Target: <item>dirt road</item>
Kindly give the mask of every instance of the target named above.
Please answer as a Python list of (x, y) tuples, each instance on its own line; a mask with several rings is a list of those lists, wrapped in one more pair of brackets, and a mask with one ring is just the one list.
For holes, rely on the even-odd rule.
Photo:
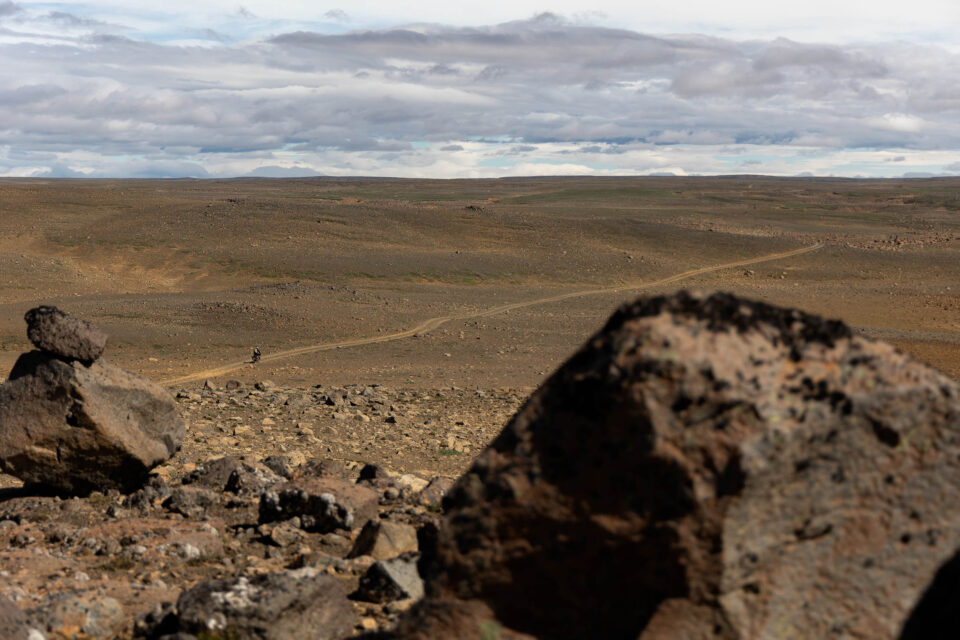
[[(315, 352), (388, 342), (409, 338), (429, 332), (451, 321), (487, 317), (517, 309), (561, 301), (577, 297), (633, 291), (669, 284), (705, 273), (773, 261), (796, 256), (814, 251), (824, 246), (822, 242), (797, 249), (689, 270), (658, 280), (615, 287), (588, 289), (494, 307), (483, 311), (433, 317), (412, 328), (391, 334), (360, 338), (343, 341), (318, 343), (264, 355), (260, 362), (270, 362)], [(240, 361), (178, 377), (162, 380), (160, 384), (171, 385), (223, 376), (249, 365), (250, 361)]]

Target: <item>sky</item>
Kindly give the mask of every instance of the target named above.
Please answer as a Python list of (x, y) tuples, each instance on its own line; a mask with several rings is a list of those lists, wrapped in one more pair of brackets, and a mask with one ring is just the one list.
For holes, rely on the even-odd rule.
[(705, 175), (740, 174), (889, 177), (960, 175), (960, 0), (810, 0), (788, 3), (750, 0), (510, 1), (461, 2), (376, 0), (369, 2), (211, 0), (19, 2), (0, 0), (0, 176), (75, 177), (395, 176), (417, 178), (467, 178), (542, 175)]

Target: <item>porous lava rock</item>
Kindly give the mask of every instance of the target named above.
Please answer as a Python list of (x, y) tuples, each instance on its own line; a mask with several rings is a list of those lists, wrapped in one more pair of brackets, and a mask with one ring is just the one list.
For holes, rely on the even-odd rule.
[(68, 360), (76, 359), (89, 364), (98, 359), (104, 351), (108, 337), (106, 333), (84, 320), (70, 316), (54, 306), (43, 305), (29, 310), (24, 316), (28, 326), (27, 335), (31, 342), (39, 349)]
[(83, 494), (95, 490), (118, 489), (127, 493), (140, 487), (151, 468), (170, 458), (178, 449), (186, 430), (172, 397), (158, 385), (100, 359), (88, 365), (79, 360), (66, 360), (49, 353), (33, 351), (19, 356), (5, 384), (0, 385), (0, 470), (18, 477), (26, 483), (47, 485), (69, 493)]
[(707, 296), (683, 293), (641, 299), (625, 306), (534, 394), (443, 500), (445, 512), (434, 550), (425, 549), (420, 571), (427, 577), (427, 599), (403, 620), (395, 633), (399, 638), (492, 637), (675, 639), (894, 637), (938, 567), (960, 546), (960, 386), (887, 344), (857, 336), (841, 323), (720, 293)]

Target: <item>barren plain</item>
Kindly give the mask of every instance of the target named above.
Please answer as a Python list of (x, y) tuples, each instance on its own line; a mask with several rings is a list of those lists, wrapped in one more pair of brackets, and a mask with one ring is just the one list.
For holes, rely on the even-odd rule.
[[(843, 320), (865, 334), (887, 340), (956, 378), (960, 376), (960, 179), (903, 180), (781, 179), (745, 176), (718, 178), (544, 178), (448, 181), (363, 179), (98, 181), (66, 180), (7, 180), (0, 182), (0, 367), (4, 373), (28, 346), (22, 318), (26, 309), (41, 303), (54, 304), (105, 329), (111, 337), (106, 356), (118, 365), (177, 389), (233, 379), (248, 383), (264, 380), (292, 387), (378, 384), (407, 389), (511, 390), (523, 397), (599, 327), (618, 304), (635, 296), (687, 288), (722, 290)], [(480, 415), (443, 421), (482, 425), (487, 438), (502, 426), (501, 411), (493, 422)], [(429, 431), (438, 443), (448, 438), (448, 424)], [(349, 460), (359, 454), (347, 447), (330, 452)], [(249, 361), (254, 345), (265, 355), (256, 366)], [(466, 459), (441, 460), (432, 465), (465, 466)], [(442, 447), (430, 445), (422, 454), (434, 459)]]
[[(224, 453), (255, 459), (277, 454), (338, 460), (354, 471), (366, 462), (423, 478), (458, 475), (497, 432), (530, 392), (629, 298), (683, 288), (719, 290), (841, 319), (863, 334), (886, 340), (960, 380), (960, 179), (893, 180), (737, 178), (544, 178), (446, 181), (361, 179), (100, 181), (15, 179), (0, 180), (0, 380), (29, 348), (23, 317), (28, 308), (49, 303), (103, 328), (110, 336), (105, 359), (165, 385), (179, 397), (189, 429), (182, 451), (157, 473), (168, 484)], [(131, 617), (176, 596), (178, 589), (211, 575), (288, 567), (292, 558), (239, 535), (227, 545), (230, 561), (122, 568), (91, 556), (74, 568), (118, 599)], [(37, 601), (71, 572), (53, 568), (50, 577), (26, 572), (13, 586)], [(383, 610), (359, 610), (379, 624), (387, 624)], [(1, 484), (13, 493), (18, 481), (3, 475)], [(261, 363), (249, 362), (254, 345), (264, 353)], [(320, 538), (306, 540), (307, 548), (324, 548)]]

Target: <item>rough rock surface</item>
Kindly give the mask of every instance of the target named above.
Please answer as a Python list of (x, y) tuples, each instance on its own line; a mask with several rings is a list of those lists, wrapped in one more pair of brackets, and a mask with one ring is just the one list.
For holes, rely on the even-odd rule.
[(79, 360), (88, 364), (98, 359), (104, 351), (107, 340), (107, 334), (84, 320), (72, 317), (63, 312), (55, 306), (40, 306), (30, 310), (24, 315), (28, 326), (27, 334), (29, 339), (38, 349), (69, 360)]
[(7, 597), (0, 596), (0, 638), (7, 640), (28, 640), (30, 633), (26, 615)]
[(960, 386), (886, 344), (857, 337), (842, 323), (720, 294), (705, 297), (682, 293), (673, 296), (645, 298), (621, 307), (595, 336), (541, 387), (448, 494), (434, 558), (425, 557), (429, 597), (399, 628), (399, 637), (487, 637), (485, 630), (566, 638), (893, 638), (939, 565), (960, 545), (960, 511), (954, 507), (960, 483)]
[(361, 527), (378, 514), (379, 495), (371, 489), (335, 479), (308, 477), (280, 484), (267, 490), (261, 495), (259, 510), (261, 524), (298, 517), (303, 529), (308, 531), (329, 532), (339, 529), (350, 530)]
[(236, 494), (249, 494), (258, 495), (266, 488), (278, 483), (283, 479), (263, 463), (242, 461), (232, 456), (226, 456), (211, 461), (200, 466), (188, 475), (184, 480), (185, 484), (195, 483), (219, 491), (226, 491)]
[(348, 557), (355, 557), (367, 555), (377, 560), (386, 560), (408, 552), (414, 552), (418, 550), (417, 530), (412, 525), (382, 520), (369, 520), (360, 532)]
[(0, 469), (28, 483), (45, 484), (67, 492), (84, 493), (95, 489), (131, 491), (141, 486), (150, 469), (171, 457), (179, 447), (185, 432), (185, 425), (171, 396), (158, 385), (101, 360), (88, 365), (76, 360), (68, 362), (49, 354), (33, 351), (20, 356), (5, 383), (0, 386)]
[(117, 636), (125, 624), (124, 613), (120, 604), (113, 598), (90, 594), (78, 594), (54, 599), (32, 615), (41, 620), (49, 638), (81, 638), (85, 640), (111, 640)]
[(208, 637), (241, 638), (253, 640), (333, 640), (343, 637), (351, 631), (356, 620), (350, 604), (342, 587), (334, 578), (320, 574), (315, 568), (305, 568), (300, 570), (265, 575), (249, 579), (241, 577), (233, 581), (215, 580), (202, 583), (183, 593), (177, 601), (178, 630)]
[(424, 596), (424, 585), (417, 568), (418, 554), (408, 554), (407, 555), (377, 562), (373, 564), (361, 578), (355, 598), (372, 602), (387, 602), (410, 598), (418, 599)]

